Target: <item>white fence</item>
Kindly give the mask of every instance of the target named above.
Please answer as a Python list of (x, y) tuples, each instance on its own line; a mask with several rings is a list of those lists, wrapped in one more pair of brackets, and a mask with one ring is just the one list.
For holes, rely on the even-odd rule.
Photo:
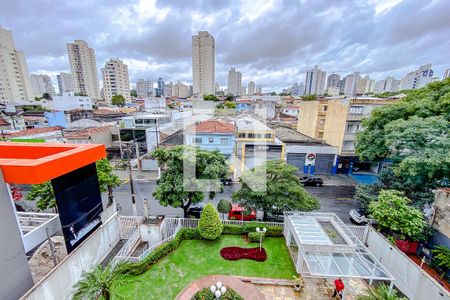
[(368, 248), (375, 256), (388, 270), (396, 279), (394, 283), (397, 288), (411, 300), (437, 300), (450, 299), (450, 293), (438, 283), (407, 256), (396, 247), (390, 244), (387, 239), (370, 227), (367, 239)]
[(361, 243), (365, 244), (366, 243), (369, 230), (369, 226), (357, 226), (347, 225), (347, 226), (356, 236), (361, 242)]
[(120, 231), (121, 229), (120, 235), (121, 239), (130, 239), (130, 238), (138, 227), (143, 221), (143, 217), (124, 216), (120, 216), (119, 218), (120, 224)]
[(73, 287), (79, 280), (83, 271), (89, 271), (103, 260), (114, 247), (120, 239), (119, 217), (116, 212), (109, 219), (105, 220), (101, 226), (87, 239), (65, 258), (40, 281), (24, 295), (21, 299), (52, 300), (70, 299)]

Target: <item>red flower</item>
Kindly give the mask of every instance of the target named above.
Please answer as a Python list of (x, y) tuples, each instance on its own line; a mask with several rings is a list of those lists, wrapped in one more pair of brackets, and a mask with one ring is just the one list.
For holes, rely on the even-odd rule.
[(221, 255), (224, 259), (233, 261), (241, 259), (249, 259), (257, 261), (264, 261), (267, 259), (267, 255), (265, 250), (263, 247), (260, 251), (259, 247), (253, 248), (230, 247), (226, 247), (222, 249), (221, 249), (220, 253)]

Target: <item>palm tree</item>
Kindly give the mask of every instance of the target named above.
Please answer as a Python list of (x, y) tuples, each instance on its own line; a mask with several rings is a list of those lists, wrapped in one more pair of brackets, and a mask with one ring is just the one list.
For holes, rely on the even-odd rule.
[(119, 275), (111, 265), (108, 265), (104, 268), (100, 265), (90, 272), (83, 272), (81, 278), (74, 287), (75, 291), (73, 297), (74, 300), (90, 300), (103, 299), (108, 300), (111, 296), (111, 287), (114, 279)]
[(390, 291), (389, 287), (387, 285), (381, 284), (374, 288), (370, 288), (368, 294), (359, 297), (358, 300), (407, 300), (407, 298), (397, 296), (397, 291), (395, 290)]

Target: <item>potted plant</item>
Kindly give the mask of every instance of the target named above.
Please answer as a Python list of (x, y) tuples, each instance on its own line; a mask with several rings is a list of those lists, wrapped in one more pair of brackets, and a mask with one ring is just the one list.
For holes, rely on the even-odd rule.
[(294, 289), (296, 292), (300, 292), (304, 284), (303, 278), (302, 277), (293, 275), (293, 279)]

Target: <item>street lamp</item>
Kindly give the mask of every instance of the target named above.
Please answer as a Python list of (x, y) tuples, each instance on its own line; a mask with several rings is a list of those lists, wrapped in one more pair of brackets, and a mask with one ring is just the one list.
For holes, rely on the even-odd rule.
[(219, 281), (214, 285), (213, 284), (210, 288), (210, 291), (215, 295), (216, 299), (218, 299), (225, 294), (226, 290), (227, 290), (225, 286)]
[(260, 250), (261, 252), (262, 242), (262, 235), (268, 230), (265, 227), (261, 229), (258, 226), (256, 229), (256, 232), (260, 234)]

